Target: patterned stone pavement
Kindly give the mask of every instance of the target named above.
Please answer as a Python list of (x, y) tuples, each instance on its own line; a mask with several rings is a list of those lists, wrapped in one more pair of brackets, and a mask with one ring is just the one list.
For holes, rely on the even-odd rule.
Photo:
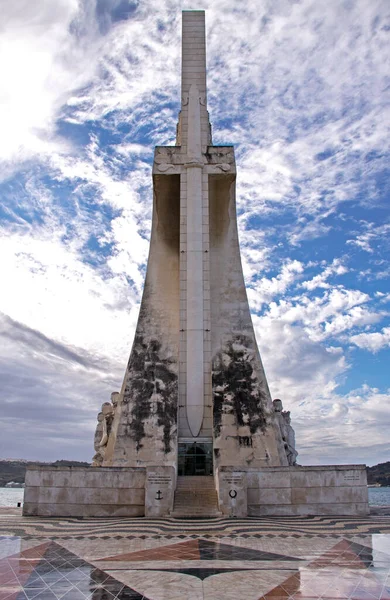
[(51, 519), (23, 518), (18, 514), (0, 514), (0, 600), (238, 600), (341, 600), (390, 600), (390, 517), (343, 518), (315, 517), (306, 518), (220, 519), (201, 521), (134, 519)]

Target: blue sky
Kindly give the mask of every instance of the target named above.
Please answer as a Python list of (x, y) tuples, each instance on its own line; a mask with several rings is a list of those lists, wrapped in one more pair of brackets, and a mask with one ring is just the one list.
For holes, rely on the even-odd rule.
[(47, 460), (63, 458), (90, 460), (97, 412), (110, 393), (120, 387), (133, 336), (147, 260), (152, 204), (151, 165), (154, 145), (173, 144), (180, 99), (180, 57), (181, 9), (206, 8), (209, 111), (215, 144), (233, 143), (236, 148), (238, 216), (244, 273), (258, 341), (273, 397), (280, 397), (292, 413), (301, 464), (374, 463), (389, 460), (390, 393), (389, 164), (388, 52), (390, 29), (389, 3), (377, 0), (317, 3), (313, 0), (199, 1), (197, 6), (175, 0), (21, 0), (4, 5), (0, 38), (1, 111), (0, 168), (0, 277), (0, 390), (2, 405), (0, 456)]

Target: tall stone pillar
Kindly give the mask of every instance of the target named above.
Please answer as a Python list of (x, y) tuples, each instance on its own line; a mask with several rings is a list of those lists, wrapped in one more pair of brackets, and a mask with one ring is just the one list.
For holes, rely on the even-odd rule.
[[(213, 456), (214, 466), (277, 466), (287, 464), (279, 427), (274, 412), (252, 325), (242, 271), (238, 239), (235, 197), (236, 170), (233, 146), (212, 146), (206, 94), (206, 65), (205, 16), (203, 11), (184, 11), (182, 30), (182, 75), (181, 108), (177, 130), (176, 147), (156, 147), (153, 168), (153, 216), (150, 249), (144, 290), (135, 337), (105, 455), (105, 465), (149, 466), (154, 465), (177, 466), (178, 455), (196, 442)], [(184, 468), (179, 458), (179, 472)]]

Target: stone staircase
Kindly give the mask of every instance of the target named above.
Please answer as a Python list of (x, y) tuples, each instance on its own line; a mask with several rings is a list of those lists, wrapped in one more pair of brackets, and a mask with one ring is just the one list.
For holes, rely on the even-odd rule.
[(174, 500), (174, 507), (171, 516), (175, 518), (211, 518), (223, 515), (218, 509), (218, 500), (213, 476), (182, 476), (177, 478), (177, 483)]

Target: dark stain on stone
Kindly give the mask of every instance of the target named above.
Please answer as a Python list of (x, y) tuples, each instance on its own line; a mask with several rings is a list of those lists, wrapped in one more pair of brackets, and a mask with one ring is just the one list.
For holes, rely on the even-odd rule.
[(266, 401), (265, 394), (261, 391), (258, 378), (254, 374), (254, 367), (252, 361), (248, 359), (248, 354), (253, 354), (253, 344), (248, 336), (238, 335), (229, 341), (220, 353), (214, 358), (212, 378), (214, 403), (213, 408), (214, 433), (217, 438), (221, 433), (222, 413), (233, 413), (237, 426), (249, 426), (251, 435), (260, 430), (264, 432), (267, 422), (264, 408)]
[(127, 433), (136, 443), (137, 451), (143, 447), (142, 441), (145, 437), (145, 423), (153, 417), (153, 406), (152, 395), (159, 396), (156, 403), (157, 425), (163, 428), (163, 434), (164, 452), (168, 454), (171, 450), (171, 438), (172, 428), (176, 426), (177, 416), (178, 381), (177, 374), (171, 370), (173, 359), (165, 359), (161, 357), (161, 343), (155, 339), (146, 344), (142, 335), (136, 334), (128, 367), (128, 378), (124, 394), (123, 403), (130, 406), (132, 420), (127, 427)]

